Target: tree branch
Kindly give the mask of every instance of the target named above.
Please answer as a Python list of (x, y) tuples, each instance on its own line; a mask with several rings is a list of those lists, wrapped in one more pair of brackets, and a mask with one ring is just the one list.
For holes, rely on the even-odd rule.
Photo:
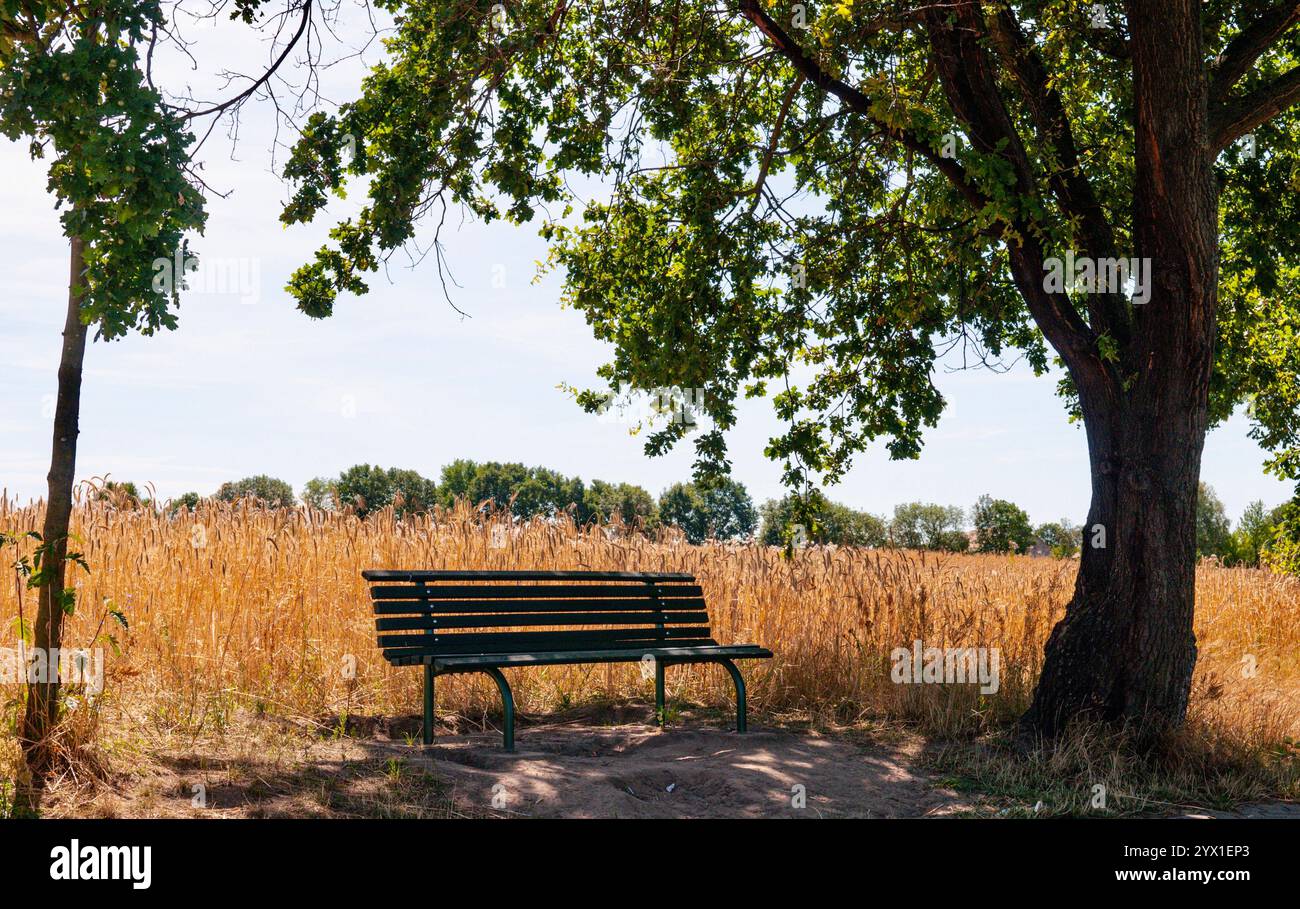
[(188, 112), (181, 119), (188, 120), (214, 114), (220, 114), (241, 104), (250, 97), (275, 74), (304, 34), (311, 17), (312, 0), (303, 0), (302, 9), (302, 18), (294, 35), (269, 68), (244, 91), (226, 101), (203, 110)]
[[(1077, 218), (1082, 228), (1084, 254), (1094, 259), (1117, 257), (1113, 229), (1080, 163), (1072, 129), (1060, 94), (1051, 84), (1040, 55), (1026, 37), (1010, 6), (1003, 5), (988, 20), (994, 45), (1020, 91), (1041, 142), (1055, 152), (1058, 162), (1048, 164), (1048, 181), (1054, 195), (1067, 215)], [(1109, 330), (1113, 336), (1122, 341), (1128, 324), (1128, 311), (1117, 292), (1090, 296), (1090, 316), (1094, 329), (1100, 332)]]
[[(923, 17), (929, 30), (942, 77), (955, 113), (968, 125), (978, 150), (1000, 155), (1014, 166), (1019, 194), (1035, 195), (1033, 174), (1027, 155), (996, 90), (996, 81), (978, 39), (983, 34), (976, 0), (959, 1), (926, 10)], [(1044, 254), (1030, 224), (1018, 215), (1010, 226), (1016, 237), (1000, 232), (1007, 245), (1015, 280), (1037, 325), (1080, 380), (1109, 382), (1109, 372), (1097, 354), (1094, 334), (1065, 295), (1044, 290)], [(944, 157), (911, 131), (884, 122), (873, 112), (871, 98), (826, 72), (753, 0), (741, 0), (740, 10), (803, 77), (878, 125), (883, 133), (920, 155), (948, 177), (976, 211), (991, 202), (956, 160)], [(970, 20), (953, 28), (948, 21), (954, 10), (976, 23), (972, 32)]]
[[(1016, 194), (1022, 199), (1037, 197), (1036, 180), (1026, 150), (998, 90), (998, 72), (985, 47), (986, 32), (979, 0), (960, 0), (944, 11), (927, 15), (927, 31), (933, 51), (932, 55), (953, 113), (965, 123), (976, 148), (983, 153), (1003, 157), (1014, 169)], [(1007, 243), (1014, 279), (1039, 329), (1079, 379), (1106, 381), (1110, 375), (1097, 355), (1094, 332), (1080, 316), (1065, 293), (1048, 292), (1044, 287), (1045, 257), (1036, 229), (1023, 215), (1017, 214), (1012, 223), (1019, 236)]]
[(762, 193), (771, 164), (779, 143), (784, 124), (795, 96), (805, 80), (802, 74), (798, 74), (792, 82), (783, 100), (782, 106), (772, 130), (768, 145), (761, 163), (760, 169), (752, 191), (754, 195), (749, 212), (751, 218), (762, 197)]
[(1300, 66), (1295, 66), (1274, 80), (1236, 99), (1228, 99), (1215, 109), (1211, 117), (1210, 130), (1212, 150), (1217, 153), (1239, 138), (1291, 106), (1300, 103)]
[(1285, 0), (1261, 16), (1238, 34), (1218, 58), (1210, 89), (1211, 106), (1222, 102), (1239, 79), (1249, 71), (1259, 57), (1268, 50), (1287, 29), (1300, 22), (1300, 3), (1295, 0)]
[(970, 179), (965, 170), (955, 159), (944, 157), (912, 131), (884, 122), (873, 112), (871, 99), (858, 90), (829, 74), (787, 33), (762, 9), (757, 0), (740, 0), (740, 10), (805, 79), (838, 99), (853, 111), (868, 118), (891, 138), (920, 155), (945, 174), (973, 207), (982, 208), (989, 200)]

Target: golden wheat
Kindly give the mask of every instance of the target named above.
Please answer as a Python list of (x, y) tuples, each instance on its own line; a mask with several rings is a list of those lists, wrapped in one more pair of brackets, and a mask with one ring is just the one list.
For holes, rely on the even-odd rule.
[[(162, 729), (217, 730), (241, 707), (329, 722), (337, 716), (418, 714), (420, 672), (389, 667), (376, 650), (371, 609), (361, 571), (368, 568), (647, 570), (692, 572), (704, 585), (717, 640), (764, 644), (777, 658), (747, 666), (752, 703), (758, 712), (798, 712), (844, 722), (873, 717), (911, 719), (930, 732), (969, 733), (998, 727), (1024, 709), (1040, 665), (1043, 644), (1071, 592), (1075, 562), (1022, 557), (807, 548), (787, 558), (778, 549), (757, 545), (690, 545), (669, 537), (652, 540), (614, 528), (577, 528), (565, 519), (505, 526), (467, 508), (401, 521), (388, 509), (367, 517), (208, 503), (176, 515), (87, 498), (76, 507), (74, 530), (92, 571), (74, 573), (79, 605), (66, 634), (66, 646), (104, 645), (106, 607), (123, 610), (131, 631), (116, 631), (122, 652), (108, 657), (107, 685), (100, 704), (134, 723)], [(1200, 650), (1192, 708), (1192, 722), (1257, 746), (1300, 734), (1300, 580), (1262, 572), (1206, 566), (1199, 569), (1197, 628)], [(526, 714), (598, 697), (645, 697), (648, 687), (636, 666), (542, 667), (511, 674), (520, 710)], [(890, 681), (890, 652), (918, 640), (928, 645), (999, 648), (1002, 682), (996, 694), (980, 695), (977, 686), (897, 685)], [(439, 712), (475, 717), (496, 709), (495, 689), (478, 676), (452, 676), (439, 682)], [(730, 681), (715, 667), (679, 667), (669, 673), (670, 695), (720, 707), (731, 701)], [(19, 607), (30, 622), (35, 600), (14, 581), (0, 585), (0, 619), (14, 648)], [(13, 532), (40, 528), (41, 508), (0, 502), (0, 529)]]

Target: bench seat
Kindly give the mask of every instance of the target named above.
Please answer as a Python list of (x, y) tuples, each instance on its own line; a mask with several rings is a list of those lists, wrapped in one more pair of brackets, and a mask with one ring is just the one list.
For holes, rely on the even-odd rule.
[(692, 575), (680, 573), (415, 571), (382, 569), (361, 572), (370, 585), (379, 647), (392, 666), (424, 666), (424, 743), (432, 744), (434, 677), (445, 674), (483, 672), (495, 680), (503, 699), (505, 748), (513, 751), (514, 706), (511, 691), (501, 669), (533, 666), (631, 662), (653, 663), (655, 675), (657, 722), (662, 723), (664, 704), (664, 671), (667, 666), (695, 663), (718, 663), (731, 674), (737, 697), (737, 731), (746, 730), (745, 684), (733, 660), (772, 658), (772, 651), (750, 644), (721, 645), (711, 637), (704, 593)]
[(445, 656), (409, 656), (392, 659), (393, 665), (423, 665), (431, 663), (437, 671), (460, 667), (488, 667), (507, 668), (521, 666), (561, 665), (572, 664), (638, 662), (649, 656), (661, 660), (681, 662), (707, 662), (714, 659), (772, 658), (772, 652), (755, 645), (720, 645), (716, 644), (686, 647), (640, 648), (624, 650), (579, 650), (544, 652), (529, 654), (476, 654)]

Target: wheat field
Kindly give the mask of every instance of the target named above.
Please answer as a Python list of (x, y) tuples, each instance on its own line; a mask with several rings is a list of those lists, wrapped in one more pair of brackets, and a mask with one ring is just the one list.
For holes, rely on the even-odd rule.
[[(759, 643), (775, 651), (777, 659), (748, 666), (752, 702), (759, 710), (830, 713), (847, 722), (872, 712), (921, 720), (928, 728), (953, 732), (1003, 721), (1026, 707), (1046, 636), (1062, 612), (1072, 586), (1075, 562), (1025, 557), (807, 548), (788, 557), (771, 546), (714, 544), (700, 546), (542, 520), (506, 527), (467, 508), (397, 521), (390, 509), (362, 519), (338, 514), (211, 504), (174, 516), (97, 501), (79, 504), (73, 529), (91, 570), (70, 572), (80, 606), (67, 628), (66, 646), (92, 646), (114, 630), (121, 652), (109, 655), (107, 697), (123, 705), (167, 706), (172, 721), (194, 723), (229, 699), (250, 698), (307, 716), (335, 713), (416, 710), (420, 673), (389, 667), (378, 655), (363, 568), (680, 571), (694, 574), (703, 585), (718, 641)], [(1279, 736), (1300, 733), (1300, 579), (1256, 571), (1203, 565), (1198, 574), (1196, 713), (1223, 722), (1251, 721)], [(985, 697), (958, 686), (900, 686), (890, 682), (890, 650), (918, 640), (936, 646), (999, 647), (1003, 679), (998, 693)], [(638, 666), (538, 667), (511, 677), (522, 711), (545, 711), (560, 700), (645, 695)], [(679, 695), (708, 703), (727, 703), (731, 684), (721, 670), (681, 667), (672, 672)], [(439, 710), (472, 711), (494, 704), (495, 690), (470, 676), (440, 679)], [(33, 593), (9, 582), (0, 588), (0, 615), (14, 647), (20, 601), (29, 621), (34, 613)], [(0, 526), (12, 532), (40, 528), (39, 507), (0, 509)], [(129, 633), (104, 618), (108, 604), (127, 615)]]
[[(778, 549), (754, 544), (693, 546), (668, 536), (652, 540), (611, 527), (577, 528), (563, 519), (510, 525), (467, 508), (400, 520), (389, 509), (363, 518), (326, 512), (206, 503), (176, 515), (82, 498), (75, 511), (74, 532), (91, 570), (71, 572), (79, 604), (65, 634), (65, 646), (105, 648), (105, 689), (92, 709), (79, 705), (83, 722), (109, 714), (137, 729), (218, 732), (241, 709), (299, 717), (326, 724), (341, 716), (419, 714), (421, 672), (389, 666), (379, 657), (363, 568), (635, 570), (689, 572), (704, 586), (716, 640), (766, 645), (777, 657), (745, 666), (755, 716), (802, 715), (845, 725), (873, 718), (903, 721), (931, 735), (971, 736), (1006, 726), (1028, 703), (1045, 640), (1071, 593), (1075, 562), (1019, 556), (962, 555), (808, 547), (788, 557)], [(1276, 748), (1300, 735), (1300, 578), (1206, 564), (1198, 570), (1197, 634), (1200, 651), (1189, 726), (1254, 750)], [(524, 717), (599, 698), (646, 698), (652, 691), (635, 664), (538, 668), (509, 672), (519, 709)], [(1002, 684), (994, 695), (968, 685), (896, 685), (890, 680), (890, 652), (919, 639), (927, 646), (999, 648)], [(477, 720), (499, 709), (495, 688), (481, 675), (441, 677), (438, 684), (438, 712)], [(724, 708), (733, 698), (730, 680), (719, 667), (675, 667), (669, 674), (669, 697)], [(13, 578), (0, 586), (0, 623), (7, 647), (16, 647), (19, 609), (30, 622), (36, 599)], [(41, 507), (1, 503), (0, 528), (12, 533), (40, 528)], [(5, 745), (13, 751), (19, 689), (8, 685)], [(125, 613), (129, 632), (107, 617), (109, 608)]]

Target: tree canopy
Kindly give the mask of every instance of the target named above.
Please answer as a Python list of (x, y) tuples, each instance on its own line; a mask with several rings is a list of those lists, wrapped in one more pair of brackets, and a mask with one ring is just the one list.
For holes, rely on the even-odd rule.
[(900, 548), (963, 551), (969, 547), (969, 541), (964, 532), (965, 515), (960, 507), (918, 502), (909, 502), (896, 506), (890, 526), (891, 541)]
[(336, 480), (328, 481), (318, 478), (309, 482), (304, 491), (304, 500), (317, 507), (332, 507), (336, 505), (351, 509), (361, 516), (393, 505), (397, 514), (428, 512), (437, 502), (436, 484), (413, 470), (396, 468), (383, 469), (377, 465), (359, 464), (344, 470)]
[(214, 496), (220, 501), (233, 502), (251, 498), (268, 507), (289, 507), (295, 504), (295, 498), (292, 486), (288, 482), (266, 475), (257, 475), (238, 480), (225, 482), (218, 489)]
[(583, 481), (576, 477), (567, 477), (556, 471), (541, 467), (529, 467), (521, 463), (481, 462), (459, 459), (443, 467), (439, 480), (440, 500), (445, 505), (450, 505), (457, 499), (464, 499), (473, 504), (489, 503), (520, 518), (536, 516), (552, 517), (571, 508), (577, 521), (585, 520)]
[(70, 14), (62, 3), (24, 3), (25, 20), (7, 2), (0, 14), (0, 59), (0, 133), (12, 140), (28, 140), (33, 159), (50, 157), (47, 190), (55, 197), (65, 234), (84, 243), (80, 318), (106, 340), (121, 337), (133, 329), (149, 335), (161, 328), (174, 328), (183, 274), (160, 281), (155, 261), (195, 260), (184, 241), (188, 232), (201, 229), (205, 221), (203, 193), (190, 181), (188, 150), (194, 140), (182, 111), (171, 108), (148, 82), (139, 49), (163, 19), (157, 1), (108, 0), (91, 12)]
[(626, 528), (651, 529), (658, 524), (658, 505), (647, 490), (634, 484), (624, 483), (611, 483), (594, 479), (586, 488), (584, 498), (585, 511), (591, 520), (607, 522), (617, 517)]
[(1198, 488), (1198, 496), (1196, 516), (1196, 532), (1197, 552), (1200, 557), (1211, 556), (1223, 559), (1231, 555), (1233, 544), (1231, 525), (1224, 506), (1212, 487), (1202, 481)]
[[(1001, 3), (908, 9), (891, 3), (584, 4), (531, 0), (498, 5), (445, 1), (384, 4), (401, 15), (387, 61), (373, 69), (356, 100), (311, 119), (286, 171), (298, 185), (283, 220), (308, 221), (351, 179), (369, 177), (368, 201), (289, 286), (308, 315), (327, 316), (339, 291), (362, 292), (383, 255), (413, 239), (420, 217), (460, 205), (484, 219), (533, 220), (537, 215), (566, 276), (566, 298), (616, 350), (602, 375), (615, 385), (705, 387), (704, 408), (716, 424), (694, 440), (702, 469), (721, 469), (737, 395), (768, 392), (790, 429), (768, 447), (797, 485), (813, 470), (834, 481), (869, 440), (883, 435), (894, 456), (915, 456), (944, 403), (929, 374), (945, 352), (985, 364), (1016, 350), (1040, 373), (1052, 360), (1045, 338), (1081, 370), (1107, 372), (1121, 386), (1137, 374), (1127, 344), (1141, 321), (1140, 308), (1121, 293), (1045, 292), (1043, 261), (1077, 250), (1112, 256), (1134, 247), (1134, 85), (1128, 66), (1130, 29), (1118, 4)], [(1201, 22), (1216, 104), (1213, 127), (1222, 184), (1222, 303), (1212, 413), (1218, 421), (1249, 399), (1260, 442), (1279, 453), (1300, 446), (1300, 304), (1298, 119), (1285, 104), (1300, 95), (1293, 4), (1210, 2)], [(962, 20), (980, 46), (939, 47), (935, 17)], [(936, 70), (965, 64), (970, 98), (940, 91)], [(579, 176), (604, 180), (608, 196), (582, 206), (569, 180)], [(984, 80), (995, 80), (1005, 112), (970, 109)], [(647, 446), (659, 451), (688, 432), (677, 422), (655, 432)], [(784, 384), (796, 367), (812, 368), (804, 388)], [(1066, 375), (1060, 390), (1074, 409), (1074, 380)], [(349, 137), (361, 137), (355, 158), (341, 153)], [(604, 396), (593, 392), (582, 403), (595, 410)], [(1296, 473), (1294, 457), (1273, 466)]]
[(993, 552), (1025, 552), (1034, 542), (1035, 534), (1027, 514), (1012, 502), (994, 498), (986, 494), (977, 501), (971, 514), (976, 536), (976, 541), (980, 551)]
[[(887, 545), (890, 537), (888, 523), (879, 516), (832, 501), (819, 492), (812, 492), (811, 508), (797, 500), (797, 496), (791, 495), (766, 502), (759, 508), (762, 520), (759, 539), (767, 545), (802, 545), (806, 543), (828, 543), (838, 545), (876, 548)], [(812, 524), (804, 524), (810, 514), (815, 518)]]
[(662, 524), (680, 527), (690, 543), (700, 543), (708, 539), (725, 540), (750, 536), (758, 526), (758, 514), (744, 485), (728, 477), (705, 486), (694, 483), (677, 483), (666, 489), (659, 499), (659, 517)]

